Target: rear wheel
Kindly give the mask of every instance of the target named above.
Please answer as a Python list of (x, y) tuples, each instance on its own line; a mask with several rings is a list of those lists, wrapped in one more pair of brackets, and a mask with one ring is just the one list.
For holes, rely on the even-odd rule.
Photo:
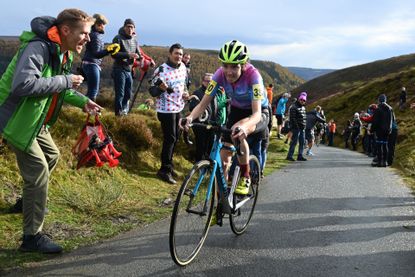
[(169, 239), (170, 251), (172, 258), (177, 265), (184, 266), (190, 263), (196, 256), (200, 250), (204, 242), (208, 232), (214, 206), (216, 181), (216, 177), (213, 175), (213, 185), (209, 186), (209, 182), (212, 175), (212, 168), (209, 160), (205, 160), (196, 163), (189, 174), (184, 181), (179, 191), (174, 207), (171, 220)]
[[(242, 201), (246, 202), (230, 216), (230, 223), (232, 231), (236, 234), (239, 235), (243, 234), (246, 230), (251, 219), (256, 205), (257, 200), (261, 174), (261, 170), (260, 166), (259, 161), (255, 155), (251, 155), (249, 159), (250, 171), (251, 184), (249, 189), (249, 193), (245, 196), (234, 195), (234, 202), (236, 205)], [(240, 174), (232, 178), (238, 178), (239, 183)]]

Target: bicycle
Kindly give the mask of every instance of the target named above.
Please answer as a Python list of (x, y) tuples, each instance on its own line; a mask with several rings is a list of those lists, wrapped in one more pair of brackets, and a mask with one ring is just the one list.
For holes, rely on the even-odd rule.
[[(169, 243), (171, 256), (174, 262), (180, 266), (184, 266), (192, 262), (199, 252), (203, 245), (209, 231), (216, 201), (216, 215), (218, 225), (222, 226), (222, 219), (226, 213), (229, 215), (230, 225), (232, 230), (236, 235), (240, 235), (245, 232), (252, 217), (257, 201), (260, 182), (261, 171), (259, 162), (256, 156), (250, 155), (249, 159), (251, 183), (248, 194), (243, 196), (234, 193), (235, 189), (240, 177), (240, 169), (237, 164), (234, 168), (231, 185), (229, 188), (223, 172), (220, 150), (225, 147), (220, 140), (221, 135), (226, 133), (231, 134), (232, 131), (221, 126), (201, 123), (194, 123), (191, 125), (211, 130), (215, 133), (215, 137), (209, 160), (203, 160), (196, 163), (185, 178), (177, 196), (173, 210), (171, 219), (169, 237)], [(236, 151), (240, 154), (239, 147), (232, 146), (228, 148), (234, 155)], [(218, 195), (215, 191), (219, 189)]]

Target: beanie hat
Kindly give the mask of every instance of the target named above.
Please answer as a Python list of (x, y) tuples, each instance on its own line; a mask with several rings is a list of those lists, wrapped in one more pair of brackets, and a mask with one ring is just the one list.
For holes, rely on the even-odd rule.
[(386, 95), (385, 94), (381, 94), (380, 96), (379, 94), (378, 101), (381, 103), (385, 103), (387, 99)]
[(303, 95), (307, 97), (307, 92), (302, 92), (301, 91), (300, 96)]
[(108, 24), (108, 20), (104, 15), (100, 14), (95, 14), (94, 13), (93, 18), (95, 18), (95, 23), (98, 24), (104, 24), (104, 25)]
[(133, 25), (135, 28), (135, 23), (134, 22), (131, 18), (127, 18), (124, 22), (124, 26), (125, 26), (129, 24)]
[(307, 99), (307, 95), (305, 94), (301, 94), (298, 98), (298, 100), (302, 100), (306, 101)]

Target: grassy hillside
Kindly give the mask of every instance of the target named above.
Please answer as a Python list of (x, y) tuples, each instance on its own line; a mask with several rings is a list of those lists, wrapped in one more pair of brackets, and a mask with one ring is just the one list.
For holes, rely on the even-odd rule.
[[(326, 90), (334, 94), (327, 97), (317, 100), (308, 109), (317, 104), (322, 106), (325, 111), (327, 119), (333, 119), (336, 121), (338, 133), (335, 142), (337, 146), (342, 147), (344, 146), (340, 133), (343, 130), (347, 120), (352, 119), (355, 112), (365, 111), (370, 104), (377, 103), (378, 96), (383, 93), (387, 95), (389, 104), (393, 107), (399, 127), (399, 131), (397, 145), (395, 154), (396, 160), (393, 167), (400, 171), (409, 183), (415, 188), (415, 110), (407, 108), (401, 112), (398, 107), (399, 97), (402, 85), (406, 86), (408, 94), (408, 103), (415, 103), (415, 71), (410, 64), (398, 66), (396, 59), (385, 60), (385, 65), (381, 61), (359, 67), (345, 69), (343, 73), (347, 72), (352, 76), (347, 76), (340, 81), (339, 76), (336, 77), (338, 83), (331, 83)], [(385, 74), (374, 78), (386, 69), (389, 65), (393, 65), (391, 70), (397, 68), (396, 72)], [(354, 77), (364, 73), (367, 69), (367, 76), (373, 76), (360, 81)], [(332, 76), (323, 77), (319, 78), (322, 83), (327, 83), (336, 73), (335, 71)], [(410, 55), (401, 57), (397, 60), (408, 60), (415, 57), (415, 55)], [(368, 70), (371, 68), (375, 69), (375, 73)], [(376, 65), (384, 69), (376, 69), (375, 65)], [(308, 83), (303, 87), (311, 87)]]
[(374, 80), (385, 77), (390, 74), (409, 70), (415, 66), (415, 54), (410, 54), (378, 61), (335, 71), (312, 80), (305, 83), (294, 90), (293, 91), (295, 95), (302, 91), (307, 91), (309, 94), (309, 102), (335, 94), (340, 93), (346, 93), (357, 89), (362, 86), (364, 86)]
[[(261, 71), (265, 84), (274, 83), (274, 91), (276, 95), (292, 89), (305, 82), (304, 81), (280, 65), (273, 62), (265, 61), (258, 61), (256, 60), (251, 62)], [(210, 72), (214, 73), (216, 69), (220, 66), (217, 56), (217, 51), (209, 50), (185, 49), (185, 52), (191, 53), (191, 71), (192, 85), (190, 89), (192, 91), (201, 85), (202, 78), (205, 72)], [(2, 74), (17, 49), (19, 42), (16, 37), (0, 37), (0, 74)], [(148, 46), (143, 46), (142, 49), (155, 60), (156, 64), (159, 65), (166, 61), (168, 54), (168, 47)], [(111, 57), (108, 56), (103, 59), (102, 67), (101, 82), (103, 87), (108, 86), (112, 87), (111, 69), (113, 61)], [(140, 91), (146, 92), (148, 89), (148, 82), (144, 81)], [(76, 55), (74, 65), (74, 70), (80, 63), (80, 57)], [(151, 76), (151, 71), (147, 74)]]

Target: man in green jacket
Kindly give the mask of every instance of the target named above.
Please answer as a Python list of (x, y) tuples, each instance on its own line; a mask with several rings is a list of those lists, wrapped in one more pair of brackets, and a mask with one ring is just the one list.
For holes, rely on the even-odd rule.
[(92, 101), (74, 90), (83, 82), (83, 76), (70, 74), (73, 57), (73, 52), (80, 53), (85, 43), (89, 41), (89, 33), (94, 19), (84, 12), (77, 9), (66, 9), (61, 12), (56, 19), (48, 16), (34, 18), (31, 23), (32, 32), (23, 32), (20, 38), (21, 46), (0, 80), (0, 132), (15, 153), (20, 172), (24, 181), (23, 190), (23, 240), (20, 251), (37, 251), (43, 253), (58, 253), (62, 252), (62, 247), (55, 243), (46, 235), (41, 232), (45, 215), (47, 192), (50, 174), (57, 164), (59, 152), (48, 130), (54, 123), (64, 102), (82, 108), (85, 112), (94, 113), (99, 112), (102, 108)]

